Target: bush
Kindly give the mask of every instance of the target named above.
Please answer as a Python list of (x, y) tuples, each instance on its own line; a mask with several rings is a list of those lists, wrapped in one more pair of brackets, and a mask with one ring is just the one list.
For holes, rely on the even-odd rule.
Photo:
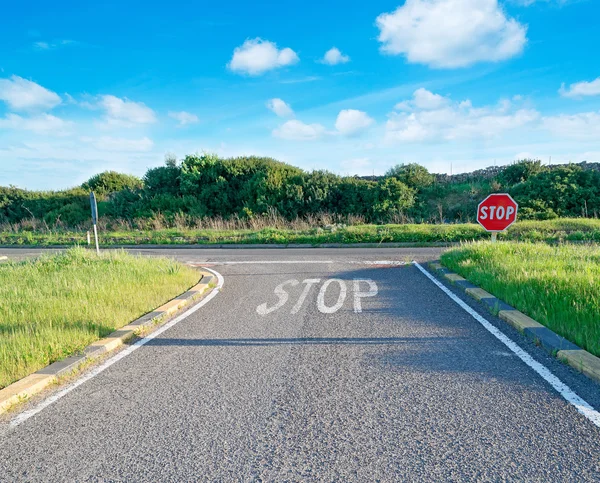
[(142, 187), (142, 181), (138, 178), (134, 176), (120, 173), (113, 171), (107, 171), (93, 176), (80, 187), (87, 191), (93, 191), (98, 195), (104, 195), (113, 193), (127, 189), (138, 189)]

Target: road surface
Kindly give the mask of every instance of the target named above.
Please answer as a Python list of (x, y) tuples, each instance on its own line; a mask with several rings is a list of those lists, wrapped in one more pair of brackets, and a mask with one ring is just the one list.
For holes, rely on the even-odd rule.
[[(413, 265), (403, 263), (415, 259), (424, 262), (439, 256), (439, 249), (209, 250), (147, 250), (208, 266), (223, 276), (221, 291), (192, 314), (26, 419), (18, 415), (0, 425), (0, 481), (499, 481), (598, 481), (600, 477), (600, 428), (577, 411), (571, 403)], [(600, 409), (600, 386), (549, 356), (458, 292), (460, 297), (596, 410)], [(40, 400), (25, 409), (38, 411)]]

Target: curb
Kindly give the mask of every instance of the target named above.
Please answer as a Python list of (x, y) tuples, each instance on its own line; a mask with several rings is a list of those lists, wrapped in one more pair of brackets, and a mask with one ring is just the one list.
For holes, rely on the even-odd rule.
[[(297, 248), (411, 248), (448, 247), (460, 245), (461, 242), (389, 242), (375, 243), (330, 243), (312, 244), (308, 243), (264, 244), (243, 243), (199, 244), (141, 244), (137, 245), (127, 244), (116, 244), (104, 245), (100, 244), (100, 248), (107, 249), (274, 249)], [(75, 245), (14, 245), (0, 245), (0, 249), (45, 249), (54, 250), (70, 248)]]
[(491, 294), (476, 286), (464, 278), (450, 271), (437, 262), (431, 262), (428, 266), (437, 272), (452, 284), (484, 305), (490, 312), (511, 325), (527, 338), (543, 348), (547, 352), (594, 380), (600, 383), (600, 358), (593, 355), (524, 314)]
[(195, 301), (198, 297), (208, 290), (215, 276), (206, 271), (200, 271), (202, 277), (199, 283), (184, 293), (147, 314), (86, 347), (81, 354), (71, 356), (51, 364), (0, 390), (0, 415), (6, 412), (18, 403), (23, 402), (42, 391), (50, 385), (58, 383), (60, 377), (78, 372), (84, 364), (91, 362), (118, 348), (137, 336), (150, 330), (169, 316)]

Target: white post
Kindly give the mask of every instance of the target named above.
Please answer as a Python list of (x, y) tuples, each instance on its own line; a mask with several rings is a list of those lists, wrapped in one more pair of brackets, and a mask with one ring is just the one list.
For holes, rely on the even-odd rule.
[(496, 243), (497, 239), (497, 231), (496, 233), (495, 231), (491, 233), (491, 241), (492, 243)]
[(96, 251), (98, 255), (100, 254), (99, 249), (97, 227), (95, 223), (93, 226), (95, 241)]
[(91, 232), (87, 231), (87, 244), (88, 246), (92, 244), (91, 243), (90, 233)]

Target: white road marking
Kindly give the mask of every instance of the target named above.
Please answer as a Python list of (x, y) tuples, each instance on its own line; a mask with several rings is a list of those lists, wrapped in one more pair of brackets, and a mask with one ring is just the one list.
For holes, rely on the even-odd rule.
[[(372, 297), (376, 296), (378, 293), (378, 288), (376, 284), (373, 280), (367, 279), (354, 279), (354, 313), (362, 313), (362, 309), (361, 298)], [(360, 292), (360, 285), (361, 281), (367, 283), (370, 287), (368, 292)]]
[(221, 274), (211, 269), (206, 269), (217, 277), (218, 283), (214, 290), (198, 303), (185, 312), (147, 336), (137, 341), (132, 345), (107, 360), (102, 364), (60, 391), (46, 399), (38, 405), (30, 410), (22, 412), (13, 419), (9, 424), (10, 427), (14, 428), (62, 398), (75, 389), (107, 369), (114, 364), (132, 353), (136, 350), (163, 333), (195, 312), (205, 305), (219, 293), (224, 283), (224, 279)]
[(474, 310), (434, 277), (417, 262), (412, 262), (416, 267), (458, 305), (468, 313), (501, 342), (547, 382), (567, 401), (576, 408), (576, 410), (597, 426), (600, 427), (600, 413), (578, 395), (568, 386), (552, 373), (547, 367), (533, 359), (530, 355), (492, 324)]
[(365, 265), (402, 266), (409, 265), (411, 262), (389, 260), (375, 261), (338, 260), (307, 260), (303, 261), (295, 260), (253, 260), (251, 261), (217, 261), (205, 262), (187, 261), (187, 265), (198, 266), (232, 265), (270, 264), (268, 265), (287, 264), (348, 264)]
[[(348, 288), (345, 281), (340, 279), (327, 279), (321, 287), (317, 297), (317, 307), (320, 312), (326, 314), (331, 314), (337, 312), (343, 305), (347, 297)], [(375, 282), (370, 279), (354, 279), (353, 284), (351, 289), (354, 294), (353, 308), (355, 313), (362, 313), (361, 298), (373, 297), (378, 294), (378, 288)], [(289, 301), (289, 294), (285, 289), (286, 286), (295, 287), (301, 283), (295, 279), (290, 279), (280, 284), (274, 289), (274, 293), (278, 298), (278, 302), (271, 307), (265, 302), (260, 305), (256, 308), (256, 312), (260, 315), (264, 316), (270, 314), (283, 307)], [(295, 314), (299, 312), (306, 300), (313, 286), (321, 282), (321, 279), (306, 279), (301, 282), (306, 285), (301, 293), (299, 298), (292, 308), (290, 313)], [(331, 307), (325, 306), (325, 295), (329, 285), (335, 281), (340, 287), (340, 291), (337, 302)], [(360, 286), (361, 282), (369, 284), (369, 292), (361, 292)]]
[(278, 296), (278, 302), (273, 306), (269, 308), (267, 303), (263, 303), (256, 308), (256, 312), (260, 315), (266, 315), (273, 312), (277, 310), (285, 305), (289, 298), (289, 294), (285, 291), (284, 287), (287, 285), (295, 286), (299, 284), (298, 280), (292, 279), (284, 282), (279, 285), (274, 289), (274, 293)]
[(291, 310), (291, 314), (295, 314), (299, 311), (303, 304), (310, 290), (314, 284), (320, 283), (320, 279), (307, 279), (302, 282), (306, 284), (304, 289), (300, 297), (297, 302)]
[[(332, 314), (338, 311), (342, 307), (347, 295), (347, 289), (346, 285), (344, 281), (339, 279), (328, 279), (322, 286), (319, 292), (317, 300), (317, 305), (318, 309), (321, 313), (328, 314)], [(332, 306), (328, 308), (325, 304), (325, 296), (328, 286), (335, 281), (340, 287), (340, 291), (337, 302)]]

